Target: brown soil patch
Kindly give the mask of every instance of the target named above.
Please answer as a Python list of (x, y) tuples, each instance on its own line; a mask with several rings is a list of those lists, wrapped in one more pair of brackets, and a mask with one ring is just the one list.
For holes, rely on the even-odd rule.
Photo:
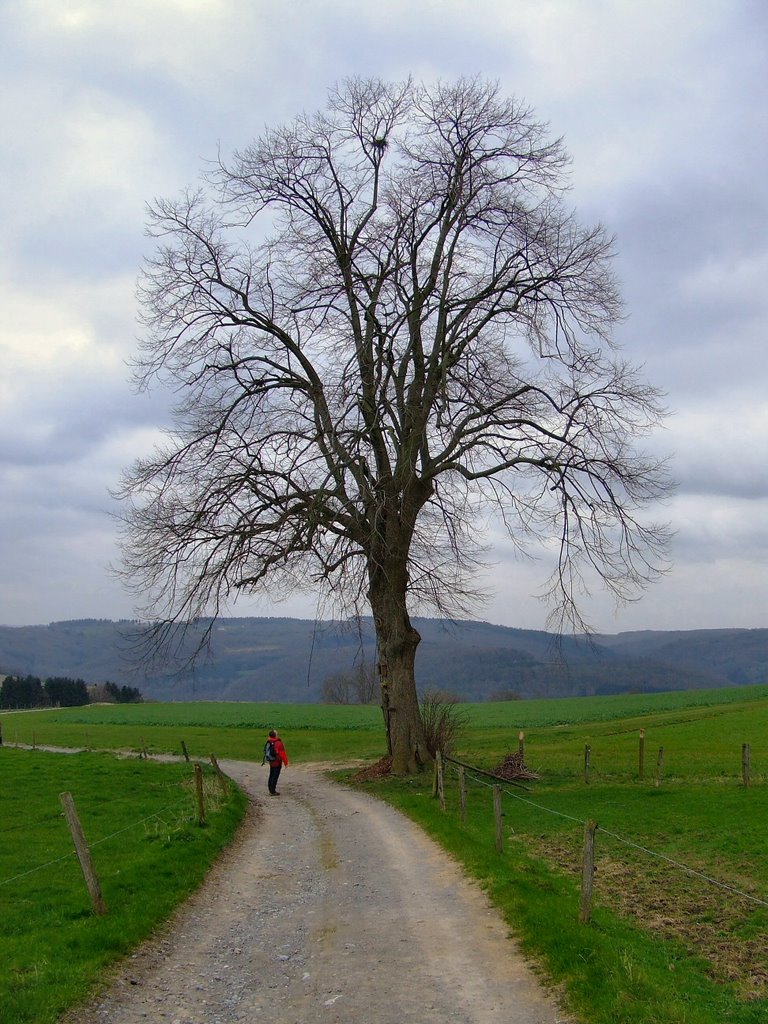
[[(710, 975), (716, 982), (733, 982), (744, 1000), (768, 998), (768, 916), (765, 909), (739, 896), (664, 863), (628, 851), (619, 858), (605, 853), (596, 856), (595, 901), (635, 920), (639, 926), (665, 939), (680, 942), (689, 953), (700, 956), (708, 962)], [(581, 842), (578, 836), (531, 837), (515, 835), (513, 839), (523, 842), (528, 852), (574, 875), (581, 875)], [(711, 875), (708, 867), (691, 864), (692, 868)], [(749, 883), (745, 882), (739, 887), (749, 893)]]

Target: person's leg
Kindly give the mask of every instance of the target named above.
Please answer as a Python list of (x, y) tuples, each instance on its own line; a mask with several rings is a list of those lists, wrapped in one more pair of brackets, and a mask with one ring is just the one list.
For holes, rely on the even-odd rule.
[(279, 762), (278, 764), (270, 767), (268, 783), (268, 789), (271, 794), (275, 794), (276, 792), (277, 781), (279, 776), (282, 765)]

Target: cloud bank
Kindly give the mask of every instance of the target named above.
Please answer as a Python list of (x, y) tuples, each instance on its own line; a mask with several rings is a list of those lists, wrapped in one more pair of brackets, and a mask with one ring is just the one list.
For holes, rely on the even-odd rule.
[[(79, 617), (130, 617), (133, 605), (107, 570), (117, 556), (111, 492), (126, 464), (150, 449), (168, 416), (170, 396), (131, 392), (128, 364), (137, 344), (135, 280), (148, 245), (144, 236), (145, 206), (154, 196), (172, 196), (196, 180), (208, 161), (247, 143), (269, 125), (322, 105), (328, 86), (352, 74), (435, 79), (480, 73), (531, 104), (573, 155), (572, 202), (582, 220), (603, 221), (615, 235), (627, 316), (617, 339), (668, 397), (671, 415), (652, 445), (672, 454), (678, 494), (658, 514), (676, 529), (673, 570), (642, 601), (617, 612), (598, 592), (586, 604), (587, 617), (601, 630), (767, 625), (768, 471), (768, 344), (766, 133), (768, 17), (759, 3), (724, 4), (715, 0), (653, 0), (645, 5), (566, 0), (390, 2), (328, 0), (321, 4), (276, 5), (247, 0), (104, 3), (100, 0), (23, 0), (2, 4), (5, 28), (0, 46), (3, 187), (0, 208), (0, 623), (15, 625)], [(493, 566), (485, 582), (494, 595), (480, 616), (511, 626), (543, 627), (547, 614), (535, 596), (547, 574), (546, 561), (526, 561), (491, 530)], [(253, 600), (235, 605), (236, 614), (316, 614), (311, 594), (276, 608)]]

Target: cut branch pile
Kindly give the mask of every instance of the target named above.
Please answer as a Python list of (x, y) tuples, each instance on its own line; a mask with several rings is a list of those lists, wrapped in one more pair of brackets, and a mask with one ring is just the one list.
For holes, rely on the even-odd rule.
[(356, 783), (360, 782), (375, 781), (389, 776), (391, 772), (392, 762), (392, 758), (387, 756), (375, 763), (360, 770), (352, 777), (352, 781)]
[(524, 779), (531, 780), (535, 780), (540, 778), (539, 774), (528, 769), (524, 762), (522, 753), (518, 752), (514, 752), (507, 755), (500, 765), (493, 769), (493, 774), (502, 778), (512, 780)]

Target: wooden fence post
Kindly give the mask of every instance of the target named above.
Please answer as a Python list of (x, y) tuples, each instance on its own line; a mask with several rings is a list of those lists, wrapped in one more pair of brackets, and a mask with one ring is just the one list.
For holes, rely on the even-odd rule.
[(493, 795), (495, 822), (495, 843), (496, 849), (499, 854), (503, 854), (503, 843), (502, 820), (503, 819), (501, 786), (493, 786)]
[(750, 754), (750, 744), (744, 743), (742, 746), (742, 777), (744, 788), (749, 788), (751, 781)]
[(645, 742), (645, 729), (640, 729), (639, 733), (638, 772), (639, 780), (644, 781)]
[(210, 754), (210, 761), (216, 773), (218, 782), (221, 790), (222, 796), (226, 797), (229, 791), (229, 786), (227, 777), (222, 771), (214, 754)]
[(2, 722), (0, 722), (0, 746), (4, 745), (3, 744), (2, 733)]
[(664, 747), (662, 746), (658, 750), (655, 783), (656, 788), (659, 788), (661, 783), (663, 767)]
[(595, 866), (595, 833), (598, 827), (596, 821), (588, 821), (585, 827), (580, 906), (579, 923), (586, 923), (590, 920), (592, 903), (593, 886)]
[(60, 793), (60, 798), (87, 888), (90, 895), (94, 912), (99, 915), (107, 914), (107, 909), (101, 891), (99, 881), (94, 868), (90, 850), (87, 844), (75, 807), (73, 799), (69, 792)]
[(202, 766), (196, 762), (194, 767), (198, 824), (201, 827), (205, 825), (205, 810), (204, 801), (203, 778)]
[(444, 778), (443, 761), (441, 752), (437, 750), (436, 757), (436, 776), (437, 794), (442, 812), (446, 810), (444, 783)]
[(188, 751), (184, 740), (181, 740), (181, 744), (182, 752), (186, 762), (189, 763), (190, 759)]
[(525, 734), (523, 730), (519, 731), (518, 744), (518, 750), (521, 757), (524, 758), (525, 748)]
[(465, 770), (463, 766), (458, 766), (458, 773), (459, 795), (460, 821), (461, 824), (465, 824), (467, 815), (466, 804), (466, 800), (467, 796), (466, 789)]
[(591, 757), (591, 746), (587, 744), (584, 751), (584, 780), (587, 785), (590, 781)]

